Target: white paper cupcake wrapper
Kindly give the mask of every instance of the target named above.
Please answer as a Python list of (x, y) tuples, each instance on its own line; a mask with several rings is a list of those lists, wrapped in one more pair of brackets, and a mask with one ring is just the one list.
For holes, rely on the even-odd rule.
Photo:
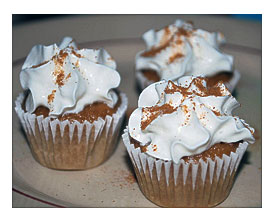
[[(149, 80), (145, 77), (141, 71), (137, 70), (136, 73), (136, 78), (138, 85), (141, 90), (143, 90), (148, 86), (154, 82)], [(234, 70), (233, 75), (229, 82), (225, 83), (224, 83), (230, 92), (233, 92), (237, 85), (240, 79), (240, 72), (238, 70)]]
[(116, 112), (111, 116), (107, 115), (105, 119), (99, 118), (92, 123), (85, 121), (82, 124), (75, 120), (72, 124), (68, 120), (60, 121), (57, 119), (51, 120), (50, 117), (37, 116), (28, 112), (24, 112), (22, 108), (22, 103), (25, 97), (22, 92), (17, 98), (15, 105), (15, 110), (18, 116), (26, 134), (31, 147), (32, 153), (38, 162), (45, 166), (56, 169), (85, 169), (93, 167), (105, 161), (111, 153), (114, 148), (113, 143), (118, 134), (125, 113), (128, 105), (128, 99), (124, 93), (120, 93), (121, 103)]
[(216, 157), (214, 161), (207, 157), (207, 163), (200, 158), (199, 163), (187, 162), (181, 160), (179, 164), (176, 164), (171, 161), (166, 161), (154, 158), (146, 154), (141, 152), (140, 148), (136, 148), (130, 142), (128, 131), (127, 127), (122, 137), (132, 162), (142, 191), (147, 198), (158, 205), (166, 207), (209, 207), (214, 206), (225, 200), (231, 190), (235, 174), (241, 160), (249, 144), (246, 142), (240, 144), (235, 153), (231, 152), (230, 156), (223, 155), (222, 158)]

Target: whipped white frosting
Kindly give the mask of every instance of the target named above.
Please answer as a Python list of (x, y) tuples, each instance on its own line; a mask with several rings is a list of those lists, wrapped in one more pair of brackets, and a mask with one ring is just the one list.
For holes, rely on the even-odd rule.
[[(207, 86), (205, 80), (189, 76), (184, 76), (176, 82), (162, 81), (152, 84), (143, 90), (138, 101), (138, 107), (131, 115), (129, 121), (129, 133), (131, 137), (139, 142), (142, 146), (146, 145), (146, 153), (151, 156), (165, 160), (173, 160), (173, 162), (178, 163), (182, 157), (199, 154), (208, 149), (214, 144), (222, 142), (227, 143), (236, 142), (243, 140), (253, 144), (254, 138), (252, 134), (254, 130), (240, 118), (232, 115), (232, 111), (236, 108), (240, 106), (236, 99), (230, 93), (223, 84), (219, 83), (217, 86), (221, 96), (209, 95), (193, 81), (194, 78), (202, 84), (203, 88)], [(169, 105), (173, 109), (173, 113), (157, 113), (157, 108), (165, 105)], [(176, 86), (180, 86), (188, 89), (189, 94), (184, 94), (179, 91), (174, 91)], [(146, 127), (142, 127), (142, 124), (150, 119), (152, 114), (158, 114)]]
[(20, 80), (21, 84), (24, 89), (29, 89), (30, 93), (27, 98), (26, 103), (26, 111), (33, 113), (38, 106), (44, 106), (50, 109), (49, 115), (57, 115), (69, 113), (76, 113), (81, 111), (87, 105), (98, 101), (103, 102), (112, 107), (117, 103), (118, 97), (112, 89), (117, 87), (120, 83), (120, 76), (116, 70), (116, 63), (104, 49), (78, 49), (76, 44), (71, 37), (65, 37), (59, 45), (54, 44), (49, 46), (37, 45), (32, 48), (23, 65), (20, 75)]
[[(139, 52), (136, 56), (136, 68), (137, 72), (146, 69), (150, 69), (156, 71), (160, 78), (161, 79), (170, 80), (174, 80), (184, 75), (201, 76), (212, 76), (220, 72), (231, 72), (233, 69), (233, 56), (221, 52), (219, 49), (220, 44), (225, 42), (224, 36), (218, 32), (211, 33), (201, 29), (195, 29), (192, 24), (177, 19), (174, 24), (168, 26), (158, 31), (154, 30), (150, 30), (144, 33), (142, 37), (146, 44), (146, 50)], [(155, 53), (149, 53), (155, 51)]]

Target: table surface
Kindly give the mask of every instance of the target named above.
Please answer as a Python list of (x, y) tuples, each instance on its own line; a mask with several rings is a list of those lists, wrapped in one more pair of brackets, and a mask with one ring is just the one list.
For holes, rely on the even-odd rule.
[[(258, 138), (256, 145), (253, 145), (250, 159), (246, 156), (244, 167), (237, 179), (231, 194), (238, 198), (239, 205), (234, 203), (234, 199), (230, 196), (220, 207), (231, 207), (238, 206), (261, 207), (261, 23), (234, 19), (222, 16), (204, 15), (92, 15), (83, 15), (54, 19), (14, 26), (13, 30), (13, 101), (20, 91), (22, 91), (20, 86), (18, 76), (23, 59), (34, 45), (39, 44), (43, 44), (48, 45), (59, 41), (65, 36), (71, 36), (77, 40), (83, 46), (89, 46), (99, 44), (106, 45), (107, 50), (113, 55), (117, 62), (120, 73), (133, 73), (134, 59), (135, 53), (142, 48), (142, 43), (139, 39), (142, 33), (151, 28), (160, 28), (168, 24), (172, 23), (175, 19), (180, 18), (187, 20), (192, 20), (196, 26), (211, 31), (220, 31), (226, 36), (228, 45), (224, 48), (229, 53), (234, 54), (236, 61), (236, 65), (244, 75), (249, 75), (245, 82), (242, 78), (237, 90), (237, 98), (242, 104), (243, 112), (239, 115), (253, 126), (257, 126)], [(36, 191), (36, 193), (28, 193), (29, 189), (23, 187), (27, 185), (17, 184), (20, 176), (16, 170), (19, 166), (19, 162), (14, 160), (17, 156), (13, 155), (13, 207), (44, 207), (77, 206), (67, 202), (60, 203), (59, 198), (50, 199), (40, 191)], [(131, 190), (133, 194), (140, 196), (140, 192), (136, 183), (131, 181), (132, 176), (125, 172), (121, 172), (117, 171), (117, 177), (123, 176), (126, 183), (125, 185), (117, 185), (117, 193), (121, 193), (121, 190)], [(120, 206), (155, 207), (154, 205), (141, 196), (140, 200), (137, 199), (136, 205), (125, 203), (120, 203), (114, 199), (108, 204), (93, 204), (99, 207), (109, 206), (116, 207)], [(247, 115), (248, 108), (253, 105), (250, 102), (246, 102), (245, 98), (254, 96), (250, 92), (244, 89), (251, 85), (255, 85), (254, 92), (257, 104), (256, 117)], [(18, 132), (18, 119), (13, 111), (13, 150), (19, 143), (17, 139), (21, 136), (21, 140), (25, 140), (21, 133)], [(126, 76), (122, 75), (121, 90), (128, 93), (129, 89), (127, 82), (133, 82), (133, 78), (129, 79), (131, 75)], [(245, 182), (256, 185), (256, 193), (252, 195), (245, 192), (246, 188)], [(120, 140), (117, 151), (109, 161), (111, 164), (115, 158), (121, 155), (123, 146)], [(137, 96), (129, 93), (129, 100), (132, 102), (130, 108), (135, 108)], [(108, 160), (97, 171), (103, 173), (104, 168), (108, 170)], [(119, 52), (118, 46), (123, 43), (126, 48)], [(245, 174), (245, 171), (252, 174), (256, 171), (256, 177), (253, 179), (249, 174)], [(243, 196), (250, 196), (248, 200), (243, 203)], [(127, 44), (133, 46), (128, 51)], [(125, 54), (129, 54), (129, 57), (125, 59)], [(108, 185), (114, 187), (115, 183)], [(31, 157), (27, 155), (28, 159), (32, 159)], [(253, 164), (249, 166), (249, 161)], [(238, 180), (246, 177), (247, 179)], [(87, 202), (85, 206), (89, 206)]]

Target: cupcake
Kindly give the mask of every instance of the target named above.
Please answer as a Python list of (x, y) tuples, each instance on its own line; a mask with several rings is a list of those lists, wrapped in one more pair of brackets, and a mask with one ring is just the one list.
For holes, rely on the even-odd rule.
[(23, 65), (20, 74), (20, 83), (25, 91), (19, 95), (15, 103), (15, 109), (26, 134), (34, 158), (42, 165), (49, 168), (67, 170), (75, 170), (92, 168), (104, 162), (114, 151), (115, 145), (127, 106), (127, 96), (115, 89), (120, 85), (120, 76), (116, 69), (116, 63), (108, 53), (103, 49), (78, 49), (76, 44), (71, 37), (65, 37), (59, 45), (54, 44), (49, 46), (37, 45), (32, 48)]
[(130, 116), (128, 125), (122, 137), (133, 165), (138, 181), (141, 190), (149, 200), (162, 207), (213, 207), (225, 200), (229, 194), (233, 184), (236, 171), (249, 143), (254, 143), (253, 130), (245, 121), (236, 116), (232, 115), (232, 111), (240, 105), (221, 81), (209, 88), (207, 78), (201, 77), (185, 76), (174, 82), (165, 80), (149, 85), (141, 94), (138, 101), (138, 107)]
[(136, 76), (138, 85), (142, 90), (152, 83), (162, 80), (176, 80), (183, 76), (203, 76), (208, 78), (208, 85), (215, 85), (218, 81), (222, 80), (228, 89), (232, 92), (240, 79), (240, 75), (238, 71), (234, 69), (233, 62), (233, 57), (222, 52), (219, 49), (220, 44), (225, 43), (225, 39), (222, 33), (216, 32), (211, 33), (201, 29), (195, 29), (192, 23), (180, 20), (176, 20), (174, 24), (167, 26), (160, 30), (150, 30), (144, 33), (142, 37), (146, 45), (146, 49), (140, 52), (136, 56)]

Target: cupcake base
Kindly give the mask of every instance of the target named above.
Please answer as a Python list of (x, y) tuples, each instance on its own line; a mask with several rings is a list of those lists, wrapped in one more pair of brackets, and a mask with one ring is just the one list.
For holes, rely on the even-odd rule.
[[(147, 87), (151, 84), (155, 82), (156, 81), (150, 80), (144, 75), (142, 71), (136, 71), (136, 78), (138, 87), (142, 90), (141, 91)], [(239, 82), (240, 78), (240, 74), (238, 70), (234, 70), (232, 77), (228, 82), (224, 82), (225, 85), (231, 93), (233, 92), (236, 87), (238, 82)]]
[(206, 162), (201, 159), (198, 164), (193, 163), (192, 161), (187, 163), (182, 160), (179, 164), (175, 164), (171, 161), (159, 160), (141, 152), (140, 148), (136, 148), (130, 142), (127, 128), (122, 137), (132, 162), (138, 181), (141, 190), (147, 199), (162, 207), (213, 207), (224, 201), (228, 196), (231, 190), (234, 180), (235, 175), (241, 159), (248, 145), (246, 142), (240, 144), (235, 153), (231, 152), (230, 156), (223, 155), (222, 158), (216, 157), (214, 161), (208, 158)]
[(42, 165), (49, 168), (63, 170), (79, 170), (92, 168), (99, 165), (109, 158), (114, 150), (116, 142), (125, 112), (126, 112), (128, 102), (125, 94), (121, 93), (121, 104), (112, 116), (106, 116), (104, 120), (100, 118), (96, 121), (92, 123), (86, 121), (82, 123), (75, 121), (71, 123), (68, 120), (64, 121), (60, 121), (57, 119), (51, 120), (50, 117), (37, 116), (24, 111), (22, 108), (22, 103), (24, 99), (24, 94), (20, 94), (16, 101), (16, 105), (15, 109), (27, 136), (30, 145), (31, 151), (35, 159)]

